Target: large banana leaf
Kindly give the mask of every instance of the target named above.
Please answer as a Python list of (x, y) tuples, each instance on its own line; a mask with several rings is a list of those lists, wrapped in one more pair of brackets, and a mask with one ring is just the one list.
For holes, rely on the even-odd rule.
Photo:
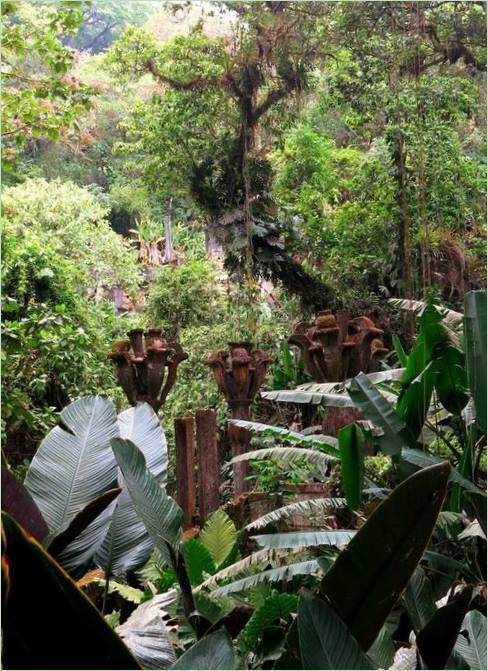
[(175, 661), (175, 654), (164, 618), (167, 614), (166, 609), (173, 604), (176, 597), (172, 592), (157, 595), (150, 600), (137, 607), (123, 624), (118, 626), (115, 631), (123, 640), (144, 669), (169, 669)]
[(283, 559), (291, 554), (290, 551), (269, 549), (264, 549), (251, 554), (210, 576), (201, 584), (195, 589), (195, 593), (204, 588), (209, 587), (217, 587), (218, 581), (232, 577), (240, 576), (242, 574), (262, 567), (279, 559)]
[[(42, 442), (30, 465), (25, 481), (25, 485), (33, 497), (49, 527), (51, 534), (57, 534), (66, 529), (74, 517), (92, 501), (116, 484), (117, 467), (109, 441), (118, 435), (115, 409), (112, 402), (100, 397), (88, 397), (74, 401), (61, 412), (62, 423), (67, 429), (57, 425)], [(90, 561), (103, 539), (114, 507), (115, 501), (87, 527), (84, 533), (68, 546), (59, 557), (60, 563), (69, 570), (80, 568)]]
[(291, 403), (319, 405), (337, 407), (354, 407), (354, 404), (348, 396), (344, 394), (320, 392), (305, 391), (299, 389), (295, 390), (284, 390), (261, 392), (261, 396), (267, 400)]
[(321, 435), (304, 435), (306, 434), (291, 431), (285, 428), (254, 422), (243, 420), (229, 420), (232, 424), (263, 436), (275, 436), (290, 442), (295, 442), (310, 448), (316, 447), (334, 456), (338, 456), (338, 443), (337, 439), (331, 436)]
[(251, 575), (221, 587), (216, 588), (212, 592), (212, 596), (219, 597), (234, 593), (243, 592), (263, 583), (272, 583), (284, 581), (288, 582), (296, 576), (318, 574), (321, 570), (318, 560), (308, 560), (270, 569)]
[[(119, 481), (122, 491), (116, 503), (106, 535), (95, 556), (95, 562), (109, 574), (118, 575), (138, 567), (145, 563), (150, 555), (154, 544), (135, 508), (121, 474), (119, 474)], [(150, 406), (144, 403), (121, 413), (118, 418), (120, 437), (134, 442), (144, 455), (148, 469), (160, 483), (165, 483), (168, 461), (166, 440), (157, 416)]]
[(135, 669), (140, 668), (128, 650), (87, 597), (82, 593), (71, 579), (34, 539), (27, 537), (20, 527), (6, 514), (2, 513), (3, 532), (2, 539), (4, 544), (2, 562), (8, 569), (5, 602), (2, 609), (2, 654), (3, 668), (14, 669)]
[(229, 463), (235, 463), (252, 460), (271, 459), (287, 464), (298, 459), (305, 460), (314, 465), (324, 468), (336, 458), (317, 450), (295, 447), (273, 447), (255, 450), (233, 457)]
[(450, 468), (448, 463), (443, 463), (419, 471), (404, 481), (381, 503), (339, 556), (323, 579), (321, 588), (333, 607), (364, 650), (368, 650), (378, 635), (388, 615), (407, 585), (427, 545), (446, 494)]
[(356, 407), (362, 412), (365, 417), (382, 429), (383, 435), (376, 439), (382, 451), (387, 455), (400, 454), (402, 447), (414, 443), (405, 423), (393, 407), (382, 395), (376, 387), (372, 384), (364, 373), (360, 373), (352, 381), (348, 389), (350, 397)]
[(251, 538), (257, 542), (259, 546), (269, 548), (277, 549), (307, 547), (311, 547), (319, 545), (330, 545), (337, 546), (346, 545), (357, 532), (353, 530), (335, 530), (331, 531), (293, 532), (287, 533), (267, 534), (252, 536)]
[[(353, 378), (349, 378), (341, 382), (319, 383), (306, 383), (299, 385), (296, 389), (297, 391), (322, 392), (326, 393), (341, 390), (351, 382)], [(397, 368), (365, 374), (366, 376), (372, 384), (376, 384), (401, 379), (401, 378), (405, 372), (405, 368)]]
[(402, 599), (407, 611), (414, 630), (417, 633), (424, 628), (436, 612), (436, 606), (431, 583), (420, 566), (418, 566), (412, 576), (403, 595)]
[(164, 489), (156, 478), (147, 467), (144, 455), (132, 441), (118, 438), (114, 438), (111, 442), (116, 459), (123, 476), (127, 489), (136, 510), (147, 530), (156, 547), (171, 565), (175, 550), (179, 547), (183, 513), (174, 500), (165, 493)]
[(461, 632), (458, 637), (455, 647), (455, 651), (469, 664), (470, 669), (484, 670), (487, 669), (487, 619), (483, 614), (476, 610), (471, 610), (465, 617), (461, 627)]
[(466, 587), (445, 605), (435, 611), (431, 619), (417, 635), (416, 639), (418, 650), (427, 669), (444, 669), (453, 649), (472, 597), (472, 587)]
[(473, 397), (476, 415), (476, 421), (480, 429), (485, 432), (487, 427), (486, 419), (487, 397), (487, 356), (486, 352), (487, 336), (487, 300), (486, 291), (473, 291), (466, 294), (465, 299), (465, 317), (464, 321), (465, 327), (465, 348), (467, 364), (469, 386)]
[[(402, 458), (409, 463), (422, 468), (446, 462), (441, 458), (418, 449), (410, 449), (408, 448), (403, 450), (402, 454)], [(455, 467), (451, 466), (449, 480), (470, 492), (477, 495), (484, 495), (484, 493), (469, 480), (463, 477)]]
[(216, 632), (212, 633), (200, 640), (181, 656), (173, 666), (172, 668), (190, 671), (193, 670), (200, 670), (204, 671), (213, 670), (231, 670), (236, 668), (235, 654), (233, 649), (232, 642), (228, 634), (223, 629)]
[(346, 506), (346, 500), (343, 498), (316, 498), (313, 499), (298, 501), (281, 507), (256, 519), (248, 524), (245, 528), (247, 530), (263, 528), (272, 523), (298, 515), (305, 515), (311, 518), (315, 515), (328, 511), (335, 508), (342, 508)]
[(375, 668), (345, 625), (331, 607), (323, 600), (303, 590), (300, 596), (298, 608), (298, 627), (301, 656), (304, 669), (363, 670)]

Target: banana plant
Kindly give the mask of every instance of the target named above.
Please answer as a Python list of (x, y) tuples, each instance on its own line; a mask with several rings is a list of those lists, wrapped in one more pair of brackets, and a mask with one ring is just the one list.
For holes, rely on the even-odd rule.
[(140, 404), (117, 416), (112, 401), (101, 397), (88, 397), (75, 400), (60, 413), (61, 424), (53, 429), (42, 442), (30, 465), (24, 484), (47, 524), (49, 533), (46, 543), (63, 567), (75, 575), (83, 573), (85, 568), (94, 562), (109, 574), (117, 575), (140, 566), (147, 560), (153, 549), (153, 542), (136, 512), (120, 472), (110, 443), (111, 439), (120, 436), (136, 440), (147, 459), (148, 466), (161, 485), (165, 482), (168, 459), (165, 437), (155, 413), (147, 404)]

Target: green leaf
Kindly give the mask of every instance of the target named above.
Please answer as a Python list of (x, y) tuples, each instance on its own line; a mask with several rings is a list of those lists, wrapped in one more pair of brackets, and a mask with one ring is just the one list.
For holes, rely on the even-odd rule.
[[(94, 558), (96, 563), (108, 573), (112, 575), (121, 575), (127, 571), (136, 569), (146, 562), (153, 549), (153, 541), (137, 512), (120, 473), (119, 478), (123, 490), (116, 503), (106, 535)], [(121, 438), (132, 440), (144, 455), (148, 470), (155, 476), (159, 483), (165, 483), (168, 460), (166, 439), (156, 414), (148, 404), (142, 403), (119, 414), (117, 420)]]
[(452, 345), (448, 345), (436, 350), (435, 369), (436, 374), (435, 383), (435, 390), (441, 403), (449, 412), (459, 415), (470, 399), (467, 388), (466, 362), (464, 354), (457, 348)]
[(6, 598), (2, 608), (2, 662), (4, 668), (19, 669), (59, 669), (72, 667), (75, 655), (78, 667), (89, 669), (136, 669), (140, 668), (128, 650), (91, 602), (60, 567), (33, 538), (29, 538), (17, 524), (6, 513), (2, 512), (3, 538), (4, 543), (2, 561), (8, 568), (8, 574), (4, 581), (6, 589)]
[(471, 610), (465, 617), (461, 626), (461, 631), (457, 638), (455, 646), (455, 650), (469, 665), (470, 669), (485, 670), (487, 667), (487, 619), (483, 614), (476, 610)]
[(383, 430), (384, 435), (376, 439), (382, 451), (387, 455), (399, 454), (404, 446), (409, 445), (412, 441), (405, 423), (393, 407), (370, 382), (364, 373), (361, 373), (352, 380), (348, 390), (351, 399), (364, 416)]
[(115, 456), (134, 506), (137, 511), (156, 547), (166, 559), (168, 563), (172, 564), (171, 552), (168, 552), (168, 546), (174, 550), (178, 547), (181, 533), (182, 511), (173, 499), (167, 495), (156, 478), (151, 473), (146, 466), (144, 455), (132, 441), (115, 438), (111, 442)]
[[(110, 444), (110, 439), (118, 435), (115, 409), (112, 402), (100, 397), (87, 397), (75, 401), (61, 411), (61, 420), (68, 431), (57, 425), (42, 442), (31, 463), (24, 484), (32, 495), (49, 527), (50, 533), (58, 533), (66, 528), (75, 516), (99, 496), (112, 487), (117, 477), (117, 466)], [(58, 560), (68, 570), (74, 570), (85, 566), (92, 558), (105, 536), (112, 512), (113, 503), (90, 524), (87, 530), (62, 552)]]
[(405, 367), (407, 363), (407, 355), (404, 350), (401, 342), (396, 333), (392, 335), (393, 344), (398, 360), (401, 366)]
[(272, 459), (283, 463), (288, 464), (298, 459), (307, 461), (312, 465), (326, 467), (335, 458), (317, 450), (294, 447), (273, 447), (260, 449), (245, 453), (232, 458), (229, 463), (238, 463), (243, 461), (267, 459)]
[(333, 456), (338, 456), (338, 451), (337, 449), (338, 443), (337, 439), (331, 436), (319, 435), (321, 436), (310, 436), (300, 433), (294, 432), (284, 428), (261, 423), (242, 420), (230, 420), (231, 423), (241, 428), (244, 428), (253, 433), (257, 433), (264, 436), (274, 436), (279, 437), (290, 442), (295, 442), (306, 447), (316, 447), (327, 452)]
[(216, 510), (207, 521), (200, 535), (200, 539), (202, 543), (208, 551), (217, 569), (224, 563), (231, 552), (237, 540), (237, 532), (234, 524), (228, 515), (222, 510)]
[[(443, 459), (417, 449), (410, 449), (408, 448), (403, 450), (402, 455), (402, 459), (421, 468), (423, 468), (437, 464), (446, 463)], [(457, 469), (451, 466), (449, 480), (454, 483), (456, 483), (468, 491), (474, 494), (479, 494), (483, 495), (483, 492), (470, 481), (462, 476)]]
[(487, 333), (487, 303), (486, 290), (468, 292), (465, 296), (465, 310), (464, 325), (465, 347), (469, 385), (474, 401), (476, 416), (476, 422), (481, 431), (486, 432), (487, 426), (486, 418), (487, 398), (487, 357), (486, 353)]
[(245, 649), (252, 652), (255, 648), (262, 635), (265, 628), (271, 625), (277, 620), (281, 619), (286, 620), (292, 612), (296, 612), (298, 600), (296, 595), (291, 594), (282, 593), (272, 595), (266, 599), (265, 603), (255, 611), (240, 634), (240, 640)]
[(367, 650), (373, 643), (391, 610), (407, 585), (427, 545), (446, 494), (447, 484), (450, 468), (448, 462), (419, 471), (400, 484), (376, 509), (339, 556), (323, 579), (321, 589), (363, 649)]
[(346, 506), (346, 500), (342, 498), (317, 498), (313, 499), (298, 501), (281, 507), (256, 519), (248, 524), (244, 529), (248, 530), (266, 527), (268, 525), (296, 515), (305, 515), (309, 517), (328, 511), (332, 509), (342, 508)]
[(426, 626), (436, 611), (436, 606), (432, 586), (430, 582), (422, 568), (418, 566), (411, 578), (403, 595), (402, 599), (407, 611), (414, 630), (417, 633)]
[(471, 601), (472, 593), (472, 587), (467, 587), (444, 606), (438, 609), (423, 629), (417, 634), (416, 641), (419, 652), (428, 669), (443, 669), (447, 662), (456, 642), (461, 626)]
[[(144, 597), (144, 592), (141, 590), (130, 586), (125, 584), (114, 581), (108, 581), (108, 593), (117, 592), (124, 599), (132, 603), (139, 604), (141, 603)], [(101, 586), (105, 586), (105, 580), (101, 579), (97, 582)]]
[(303, 404), (319, 405), (335, 407), (354, 407), (354, 403), (346, 395), (321, 392), (311, 392), (298, 389), (296, 390), (284, 390), (261, 392), (261, 396), (267, 400), (290, 403)]
[(209, 552), (205, 546), (196, 538), (191, 538), (182, 545), (182, 551), (185, 561), (185, 565), (191, 584), (195, 586), (201, 584), (204, 579), (203, 573), (211, 574), (215, 573), (215, 565)]
[(361, 649), (348, 629), (331, 606), (323, 600), (303, 590), (300, 595), (298, 609), (298, 628), (303, 669), (318, 669), (349, 670), (356, 669), (365, 670), (374, 668), (366, 655)]
[(307, 547), (311, 547), (319, 545), (346, 545), (357, 532), (353, 530), (332, 530), (334, 531), (301, 532), (297, 532), (257, 535), (250, 537), (254, 540), (262, 547), (277, 549)]
[(235, 654), (230, 636), (223, 629), (201, 639), (179, 658), (172, 668), (189, 671), (196, 670), (208, 671), (210, 669), (217, 669), (232, 670), (236, 668)]
[(318, 573), (321, 569), (317, 560), (309, 560), (286, 565), (263, 571), (241, 579), (224, 586), (219, 587), (212, 591), (212, 595), (219, 596), (225, 596), (233, 593), (244, 592), (260, 584), (288, 581), (299, 575), (310, 575)]
[(341, 459), (341, 469), (343, 482), (343, 486), (347, 502), (350, 508), (354, 510), (358, 509), (361, 504), (364, 474), (364, 434), (360, 426), (356, 424), (352, 424), (341, 429), (338, 436), (339, 440), (339, 448)]
[(47, 548), (50, 554), (54, 557), (60, 553), (88, 527), (107, 507), (121, 492), (121, 488), (114, 488), (101, 495), (87, 505), (81, 512), (76, 515), (65, 530), (60, 532), (50, 539)]

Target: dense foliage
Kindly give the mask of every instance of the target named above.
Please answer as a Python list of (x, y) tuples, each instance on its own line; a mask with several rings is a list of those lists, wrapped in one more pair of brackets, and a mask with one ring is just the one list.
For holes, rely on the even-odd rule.
[[(261, 669), (486, 669), (486, 127), (486, 4), (482, 2), (144, 2), (2, 2), (2, 169), (2, 568), (3, 590), (2, 661), (7, 668), (67, 668), (73, 659), (89, 668)], [(207, 426), (208, 453), (218, 461), (219, 477), (208, 478), (197, 433), (195, 465), (190, 446), (176, 454), (175, 420), (205, 408), (215, 409), (215, 437)], [(157, 372), (172, 371), (174, 340), (183, 348), (174, 383), (158, 415), (150, 405)], [(229, 402), (219, 390), (222, 380), (238, 395), (270, 358), (258, 392)], [(339, 359), (341, 374), (313, 380), (311, 359), (331, 370)], [(203, 500), (210, 484), (218, 500), (207, 516)], [(199, 486), (196, 509), (191, 509), (192, 478)], [(136, 404), (129, 381), (147, 402)]]

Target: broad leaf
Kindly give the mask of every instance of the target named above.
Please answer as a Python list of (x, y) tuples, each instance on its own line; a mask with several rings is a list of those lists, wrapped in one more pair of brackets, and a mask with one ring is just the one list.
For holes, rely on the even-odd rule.
[[(146, 562), (153, 549), (153, 542), (136, 510), (120, 472), (119, 479), (122, 492), (117, 501), (105, 538), (95, 556), (95, 562), (108, 573), (114, 575), (120, 575), (125, 572), (139, 567)], [(117, 419), (121, 438), (133, 441), (144, 455), (148, 469), (160, 483), (165, 483), (168, 459), (166, 440), (157, 415), (148, 404), (143, 403), (121, 413)]]
[(333, 509), (342, 508), (346, 506), (346, 500), (343, 498), (316, 498), (314, 499), (298, 501), (281, 507), (256, 519), (248, 524), (245, 528), (247, 530), (263, 528), (270, 524), (298, 515), (303, 515), (312, 519), (315, 515), (322, 514)]
[(412, 624), (414, 631), (417, 633), (426, 626), (436, 612), (436, 606), (433, 593), (432, 586), (421, 567), (417, 567), (410, 580), (404, 593), (402, 598)]
[(115, 438), (111, 441), (115, 456), (134, 506), (138, 513), (155, 545), (168, 562), (172, 563), (169, 548), (176, 549), (178, 545), (181, 532), (182, 511), (173, 499), (167, 495), (158, 481), (147, 468), (144, 455), (132, 441)]
[(467, 613), (461, 626), (461, 631), (457, 639), (455, 646), (455, 650), (469, 665), (470, 669), (487, 670), (487, 618), (477, 610), (473, 610)]
[(357, 532), (353, 530), (335, 530), (331, 531), (326, 531), (296, 532), (258, 535), (250, 537), (254, 540), (262, 547), (278, 549), (290, 548), (311, 547), (319, 545), (332, 545), (337, 546), (346, 545)]
[(364, 650), (370, 647), (379, 633), (388, 615), (407, 585), (428, 543), (445, 496), (450, 468), (448, 462), (419, 471), (400, 484), (376, 509), (339, 556), (323, 579), (321, 589)]
[[(118, 435), (115, 409), (111, 401), (100, 397), (88, 397), (74, 401), (61, 412), (61, 421), (68, 430), (57, 425), (42, 442), (29, 467), (25, 483), (42, 513), (51, 533), (57, 533), (65, 529), (75, 516), (100, 495), (114, 486), (117, 475), (117, 467), (109, 441)], [(80, 536), (61, 553), (59, 560), (64, 567), (70, 570), (82, 567), (90, 561), (102, 541), (109, 523), (114, 504), (110, 505)]]
[(106, 622), (92, 603), (78, 588), (71, 579), (34, 539), (28, 538), (18, 525), (6, 514), (2, 513), (4, 547), (2, 559), (8, 567), (8, 589), (2, 615), (2, 656), (3, 668), (16, 669), (72, 669), (74, 661), (79, 669), (138, 669), (138, 664), (120, 639)]
[(201, 584), (204, 579), (204, 573), (211, 574), (215, 573), (215, 565), (209, 552), (199, 539), (191, 538), (182, 545), (182, 552), (184, 557), (186, 570), (190, 581), (193, 586)]
[(267, 400), (291, 403), (329, 406), (334, 407), (354, 407), (354, 404), (347, 395), (318, 392), (313, 392), (298, 390), (281, 390), (273, 391), (261, 392), (261, 396)]
[(419, 652), (428, 669), (444, 669), (455, 644), (463, 621), (470, 604), (472, 595), (472, 587), (467, 587), (444, 606), (438, 609), (427, 624), (417, 635), (416, 641)]
[[(341, 390), (351, 382), (353, 378), (349, 378), (340, 382), (322, 383), (307, 383), (300, 385), (296, 388), (297, 391), (322, 392), (329, 392)], [(397, 368), (365, 374), (366, 376), (372, 384), (377, 384), (394, 380), (399, 380), (403, 375), (405, 371), (404, 368)]]
[[(445, 463), (445, 461), (441, 458), (420, 450), (407, 448), (402, 451), (402, 459), (421, 468), (423, 468), (437, 464)], [(458, 484), (466, 490), (475, 494), (479, 494), (484, 495), (484, 493), (469, 480), (463, 477), (455, 467), (451, 466), (449, 480), (454, 483)]]
[(349, 507), (354, 510), (358, 509), (361, 504), (364, 475), (364, 434), (360, 426), (356, 424), (351, 424), (340, 429), (339, 434), (339, 448), (341, 460), (341, 470), (344, 490), (347, 502)]
[(365, 374), (361, 373), (354, 378), (349, 387), (349, 394), (355, 405), (365, 417), (382, 429), (384, 435), (376, 439), (382, 451), (386, 454), (399, 454), (402, 448), (412, 442), (405, 423), (392, 406), (371, 383)]
[(219, 587), (212, 591), (212, 595), (219, 597), (234, 593), (243, 592), (252, 588), (260, 584), (272, 583), (291, 580), (297, 576), (318, 574), (321, 570), (318, 560), (308, 560), (266, 570), (246, 577), (224, 586)]
[(481, 431), (486, 432), (487, 426), (486, 418), (487, 398), (487, 356), (486, 352), (487, 334), (487, 300), (486, 291), (473, 291), (467, 293), (465, 297), (465, 311), (464, 324), (465, 346), (469, 386), (474, 400), (476, 422)]
[(310, 448), (316, 447), (334, 456), (338, 456), (338, 443), (337, 439), (331, 436), (321, 435), (314, 435), (310, 436), (302, 433), (294, 432), (284, 428), (261, 423), (242, 420), (230, 420), (231, 423), (241, 428), (244, 428), (253, 433), (257, 433), (264, 436), (275, 436), (290, 442), (295, 442)]
[(456, 347), (449, 344), (436, 351), (435, 369), (436, 373), (435, 384), (435, 390), (441, 403), (449, 412), (459, 415), (470, 399), (467, 388), (466, 362), (464, 354)]
[(50, 554), (54, 557), (59, 554), (87, 528), (109, 505), (121, 492), (121, 488), (115, 488), (107, 491), (88, 504), (82, 511), (75, 516), (66, 529), (62, 531), (49, 540), (48, 549)]
[(229, 463), (238, 463), (243, 461), (258, 460), (270, 458), (285, 464), (290, 463), (298, 459), (308, 461), (310, 464), (325, 468), (335, 458), (323, 452), (304, 448), (292, 447), (273, 447), (260, 449), (245, 453), (232, 458)]
[(365, 670), (374, 668), (370, 661), (348, 629), (333, 609), (323, 600), (304, 591), (300, 594), (298, 609), (298, 626), (301, 656), (304, 669)]
[(168, 630), (164, 619), (167, 615), (166, 608), (174, 603), (176, 593), (173, 599), (172, 593), (165, 593), (154, 597), (136, 608), (125, 622), (117, 627), (115, 631), (123, 640), (144, 669), (169, 669), (175, 661), (175, 655)]
[(285, 619), (292, 613), (296, 612), (298, 600), (294, 594), (279, 593), (268, 597), (263, 605), (257, 608), (241, 633), (240, 638), (241, 644), (249, 651), (253, 651), (263, 633), (264, 629), (273, 624), (276, 620)]
[(5, 511), (39, 542), (41, 542), (48, 536), (49, 530), (40, 510), (28, 490), (21, 481), (17, 479), (9, 469), (7, 464), (2, 458), (1, 483), (1, 487), (2, 509)]
[(179, 669), (188, 671), (195, 670), (199, 670), (206, 671), (216, 669), (232, 670), (236, 668), (235, 654), (230, 636), (223, 630), (220, 630), (209, 635), (200, 640), (181, 656), (173, 666), (172, 669)]
[(207, 521), (200, 535), (200, 541), (208, 551), (216, 567), (219, 568), (226, 560), (233, 548), (237, 540), (237, 532), (234, 524), (228, 515), (222, 510), (216, 510)]

